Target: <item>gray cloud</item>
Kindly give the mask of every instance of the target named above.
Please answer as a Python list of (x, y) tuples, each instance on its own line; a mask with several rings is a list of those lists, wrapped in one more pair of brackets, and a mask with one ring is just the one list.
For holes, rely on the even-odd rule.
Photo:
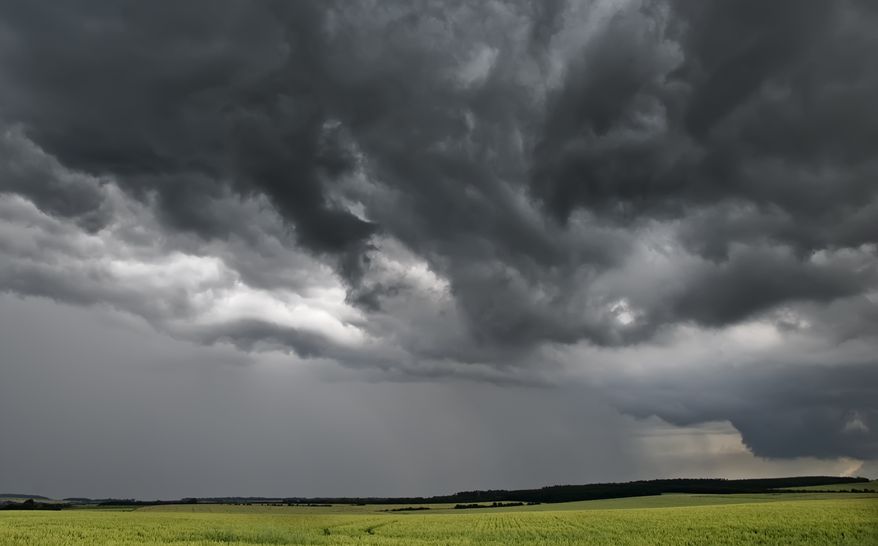
[(46, 154), (17, 131), (7, 130), (0, 137), (0, 191), (19, 194), (29, 199), (48, 213), (74, 219), (81, 227), (92, 230), (102, 227), (107, 220), (99, 180), (82, 174), (72, 173), (64, 169), (55, 158)]
[[(870, 144), (878, 139), (878, 72), (870, 61), (878, 13), (868, 2), (647, 1), (545, 2), (281, 2), (205, 1), (174, 5), (81, 0), (55, 5), (32, 2), (0, 5), (0, 290), (85, 305), (108, 305), (136, 315), (175, 337), (254, 350), (275, 350), (416, 377), (466, 375), (499, 383), (506, 379), (551, 383), (563, 365), (556, 354), (583, 345), (626, 351), (667, 343), (678, 330), (695, 329), (705, 335), (755, 321), (783, 332), (810, 331), (826, 348), (845, 339), (876, 344), (878, 161)], [(734, 394), (750, 393), (756, 380), (777, 407), (747, 402), (725, 407), (718, 399), (690, 404), (684, 418), (667, 412), (661, 386), (643, 386), (635, 412), (688, 423), (729, 419), (759, 455), (878, 456), (872, 437), (839, 431), (838, 424), (859, 421), (873, 431), (874, 408), (863, 402), (851, 410), (842, 395), (795, 405), (782, 384), (802, 373), (791, 359), (765, 377), (751, 358), (746, 378), (728, 382)], [(853, 392), (854, 375), (868, 384), (873, 363), (849, 367), (846, 352), (828, 350), (826, 377), (839, 371), (839, 393)], [(792, 422), (814, 423), (821, 441), (809, 441)], [(791, 434), (784, 447), (771, 442), (782, 427)], [(703, 388), (682, 380), (678, 396)], [(813, 377), (801, 389), (820, 390)]]
[(325, 129), (329, 117), (323, 104), (319, 64), (310, 57), (320, 49), (321, 13), (307, 3), (272, 3), (252, 10), (243, 2), (230, 1), (172, 8), (150, 7), (137, 3), (80, 2), (61, 6), (7, 6), (4, 16), (8, 46), (3, 61), (3, 76), (11, 84), (5, 88), (3, 116), (9, 122), (21, 124), (31, 139), (70, 168), (113, 177), (116, 182), (135, 195), (156, 195), (163, 216), (172, 227), (189, 229), (206, 236), (220, 235), (230, 228), (202, 211), (204, 199), (219, 195), (229, 186), (245, 196), (258, 192), (270, 197), (275, 207), (295, 224), (298, 241), (314, 251), (338, 252), (361, 243), (371, 232), (369, 225), (328, 203), (321, 181), (348, 169), (348, 158)]
[(651, 377), (647, 385), (633, 379), (618, 389), (620, 406), (633, 414), (642, 416), (657, 415), (671, 423), (689, 425), (711, 420), (728, 420), (741, 434), (744, 442), (756, 453), (765, 457), (794, 458), (803, 454), (827, 458), (844, 456), (873, 460), (878, 450), (878, 409), (874, 401), (874, 387), (878, 367), (873, 359), (865, 362), (811, 366), (782, 366), (767, 364), (744, 371), (731, 367), (709, 373), (687, 371), (686, 376), (667, 374), (662, 377)]

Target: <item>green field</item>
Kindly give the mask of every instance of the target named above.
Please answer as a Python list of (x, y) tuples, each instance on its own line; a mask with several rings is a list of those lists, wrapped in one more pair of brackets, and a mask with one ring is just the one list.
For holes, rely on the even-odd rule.
[(365, 506), (299, 507), (191, 505), (142, 508), (129, 511), (108, 511), (97, 509), (68, 510), (57, 512), (0, 511), (0, 544), (5, 545), (175, 544), (179, 545), (344, 544), (375, 545), (646, 544), (878, 544), (878, 494), (808, 494), (752, 495), (676, 495), (496, 509), (454, 510), (446, 505), (435, 505), (423, 512), (380, 512), (387, 507)]

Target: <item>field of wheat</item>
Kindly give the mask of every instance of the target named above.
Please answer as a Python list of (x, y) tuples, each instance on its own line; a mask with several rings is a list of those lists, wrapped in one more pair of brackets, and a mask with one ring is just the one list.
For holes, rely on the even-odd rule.
[(280, 544), (331, 545), (356, 544), (365, 546), (406, 545), (569, 545), (612, 544), (619, 545), (694, 544), (730, 545), (745, 544), (823, 544), (878, 545), (878, 495), (827, 495), (817, 496), (787, 496), (787, 500), (720, 497), (716, 499), (694, 496), (668, 496), (662, 501), (652, 498), (542, 506), (517, 509), (454, 510), (439, 506), (423, 512), (382, 512), (380, 507), (297, 508), (246, 506), (171, 506), (127, 511), (87, 509), (52, 512), (0, 511), (0, 544), (13, 546), (72, 546), (96, 544), (129, 545), (276, 545)]

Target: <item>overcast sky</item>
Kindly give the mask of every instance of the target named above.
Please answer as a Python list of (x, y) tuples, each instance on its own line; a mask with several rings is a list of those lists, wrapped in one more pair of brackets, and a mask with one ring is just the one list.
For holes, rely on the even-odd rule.
[(429, 495), (463, 490), (665, 477), (878, 474), (878, 63), (878, 4), (869, 0), (536, 0), (190, 1), (0, 1), (0, 492), (143, 498), (222, 495)]

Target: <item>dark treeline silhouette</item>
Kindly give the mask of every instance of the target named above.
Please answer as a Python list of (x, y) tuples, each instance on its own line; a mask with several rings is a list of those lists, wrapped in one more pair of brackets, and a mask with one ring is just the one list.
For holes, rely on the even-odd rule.
[(478, 490), (431, 497), (296, 497), (278, 498), (256, 497), (218, 497), (164, 501), (141, 501), (130, 499), (64, 499), (76, 504), (96, 504), (104, 506), (144, 506), (189, 503), (222, 504), (261, 504), (310, 506), (384, 504), (466, 504), (510, 502), (531, 503), (549, 503), (659, 495), (665, 493), (720, 494), (784, 493), (783, 489), (827, 485), (849, 486), (838, 489), (850, 489), (851, 485), (869, 482), (867, 478), (811, 476), (803, 477), (728, 480), (724, 479), (667, 479), (618, 483), (549, 486), (537, 489), (507, 490)]
[[(505, 503), (501, 502), (494, 502), (490, 504), (456, 504), (453, 509), (467, 509), (490, 508), (514, 507), (525, 506), (524, 502), (509, 502)], [(528, 502), (526, 505), (531, 506), (541, 504), (538, 502)]]
[(863, 478), (800, 477), (795, 478), (753, 479), (735, 480), (713, 479), (677, 479), (598, 484), (549, 486), (538, 489), (505, 491), (499, 490), (461, 492), (451, 496), (451, 501), (468, 502), (517, 501), (524, 502), (542, 502), (549, 503), (656, 495), (667, 493), (713, 494), (738, 494), (775, 492), (779, 489), (845, 483), (857, 483), (869, 481)]
[(185, 498), (178, 500), (160, 500), (146, 501), (131, 499), (99, 499), (88, 502), (85, 504), (95, 504), (99, 506), (105, 506), (109, 507), (116, 506), (149, 506), (168, 505), (191, 504), (195, 504), (199, 503), (199, 499), (193, 498)]
[[(0, 510), (62, 510), (66, 505), (62, 503), (52, 502), (36, 502), (32, 497), (22, 502), (8, 501), (0, 501)], [(45, 497), (41, 497), (40, 498), (45, 499)]]
[(449, 503), (460, 504), (502, 502), (550, 503), (657, 495), (665, 493), (718, 494), (745, 494), (773, 492), (787, 488), (839, 484), (851, 484), (869, 482), (867, 478), (847, 478), (815, 476), (809, 477), (728, 480), (724, 479), (670, 479), (616, 483), (549, 486), (537, 489), (509, 490), (486, 490), (466, 491), (444, 496), (393, 498), (330, 498), (296, 499), (300, 502), (320, 502), (342, 504), (360, 503), (375, 504), (414, 504)]

